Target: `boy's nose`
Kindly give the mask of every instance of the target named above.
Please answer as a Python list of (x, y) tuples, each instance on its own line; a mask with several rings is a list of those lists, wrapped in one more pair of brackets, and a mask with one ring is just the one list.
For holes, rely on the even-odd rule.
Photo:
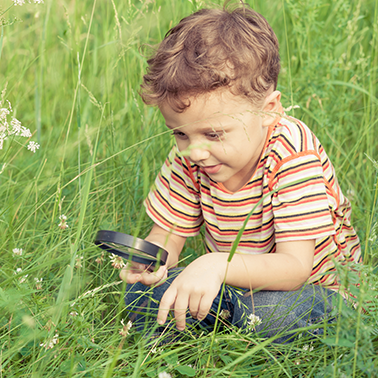
[(210, 157), (210, 153), (206, 148), (192, 147), (191, 149), (190, 147), (190, 152), (189, 156), (190, 160), (194, 163), (198, 163), (207, 159)]

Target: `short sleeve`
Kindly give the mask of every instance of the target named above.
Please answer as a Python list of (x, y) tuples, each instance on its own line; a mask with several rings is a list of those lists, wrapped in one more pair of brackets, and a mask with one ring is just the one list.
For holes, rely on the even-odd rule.
[(155, 181), (155, 183), (144, 203), (148, 215), (159, 226), (166, 230), (185, 237), (194, 236), (198, 234), (203, 221), (203, 217), (202, 213), (199, 193), (190, 175), (190, 171), (184, 158), (177, 153), (177, 148), (174, 147), (163, 165)]
[(310, 152), (299, 153), (281, 164), (272, 181), (272, 187), (279, 190), (272, 195), (272, 204), (273, 208), (276, 242), (317, 239), (335, 234), (335, 230), (328, 200), (322, 166), (318, 156)]

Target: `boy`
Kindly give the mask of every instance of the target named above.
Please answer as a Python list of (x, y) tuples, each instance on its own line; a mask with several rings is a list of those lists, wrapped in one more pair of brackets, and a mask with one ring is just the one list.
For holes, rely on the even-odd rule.
[[(121, 273), (121, 278), (128, 283), (125, 299), (139, 330), (156, 319), (161, 326), (166, 322), (169, 311), (173, 309), (177, 329), (182, 332), (188, 324), (213, 325), (219, 304), (231, 323), (247, 330), (256, 330), (266, 337), (277, 336), (275, 342), (285, 342), (293, 336), (295, 329), (325, 319), (332, 309), (332, 299), (340, 288), (335, 271), (335, 262), (360, 262), (359, 240), (350, 223), (350, 204), (341, 192), (332, 165), (317, 138), (301, 121), (284, 115), (276, 85), (280, 68), (277, 37), (265, 19), (244, 3), (223, 9), (203, 9), (184, 19), (168, 32), (154, 55), (148, 62), (149, 67), (142, 86), (142, 97), (147, 104), (157, 105), (177, 142), (167, 158), (145, 203), (147, 212), (155, 224), (146, 239), (166, 249), (169, 255), (167, 264), (150, 273), (143, 264), (131, 263)], [(197, 235), (203, 223), (205, 227), (207, 254), (200, 256), (185, 268), (169, 269), (176, 265), (187, 237)], [(227, 262), (232, 245), (248, 214), (257, 205), (248, 222), (231, 262)], [(220, 291), (224, 281), (226, 290), (220, 302)]]

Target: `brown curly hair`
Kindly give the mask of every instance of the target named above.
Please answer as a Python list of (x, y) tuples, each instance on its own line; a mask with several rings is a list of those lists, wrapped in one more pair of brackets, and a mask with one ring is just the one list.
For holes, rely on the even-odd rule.
[(183, 112), (190, 104), (189, 98), (213, 91), (220, 88), (227, 88), (235, 95), (240, 95), (249, 99), (255, 103), (262, 99), (266, 93), (271, 87), (276, 88), (280, 69), (279, 46), (276, 35), (264, 17), (250, 8), (244, 3), (229, 6), (227, 1), (222, 9), (203, 9), (183, 19), (174, 27), (168, 31), (155, 53), (148, 61), (147, 75), (144, 75), (140, 93), (145, 103), (151, 105), (159, 105), (166, 101), (176, 112)]

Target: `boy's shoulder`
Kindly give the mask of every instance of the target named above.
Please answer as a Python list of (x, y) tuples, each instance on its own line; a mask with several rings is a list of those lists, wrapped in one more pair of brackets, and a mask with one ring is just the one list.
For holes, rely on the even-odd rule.
[(279, 155), (282, 159), (298, 155), (312, 153), (316, 155), (320, 155), (324, 152), (319, 140), (306, 124), (298, 119), (288, 116), (284, 114), (280, 120), (275, 126), (271, 132), (267, 147), (267, 153), (274, 153)]

